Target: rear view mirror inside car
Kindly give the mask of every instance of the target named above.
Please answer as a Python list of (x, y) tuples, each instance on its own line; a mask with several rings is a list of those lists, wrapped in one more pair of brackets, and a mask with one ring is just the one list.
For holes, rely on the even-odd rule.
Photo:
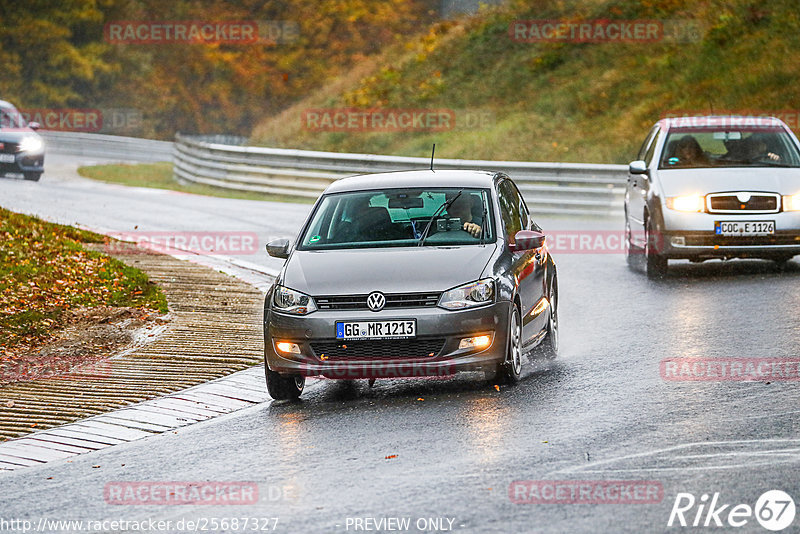
[(727, 132), (722, 131), (722, 132), (713, 132), (713, 138), (719, 140), (738, 140), (742, 138), (742, 135), (740, 131), (731, 131)]
[(388, 206), (389, 208), (404, 209), (419, 208), (423, 208), (423, 199), (419, 197), (399, 196), (401, 197), (393, 197), (389, 199)]

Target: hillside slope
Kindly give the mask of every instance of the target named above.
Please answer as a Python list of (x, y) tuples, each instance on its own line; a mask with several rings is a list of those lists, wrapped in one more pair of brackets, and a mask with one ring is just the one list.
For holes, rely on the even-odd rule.
[[(486, 9), (471, 18), (435, 24), (424, 37), (411, 39), (368, 59), (281, 114), (263, 120), (252, 132), (254, 144), (347, 152), (426, 156), (435, 141), (440, 157), (549, 161), (623, 163), (631, 159), (650, 125), (668, 111), (735, 111), (788, 112), (796, 128), (800, 97), (797, 90), (800, 73), (800, 10), (796, 0), (776, 0), (767, 4), (749, 0), (718, 1), (652, 0), (645, 2), (619, 0), (572, 3), (538, 0), (510, 2), (506, 7)], [(529, 19), (655, 21), (662, 25), (666, 36), (656, 41), (610, 42), (515, 42), (508, 31), (514, 21)], [(457, 127), (444, 131), (316, 131), (308, 126), (308, 110), (348, 108), (454, 110)]]

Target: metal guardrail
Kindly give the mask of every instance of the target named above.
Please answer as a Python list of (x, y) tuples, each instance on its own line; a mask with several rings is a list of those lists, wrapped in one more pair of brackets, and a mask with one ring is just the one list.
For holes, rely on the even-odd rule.
[[(215, 144), (178, 134), (174, 143), (173, 172), (178, 180), (209, 185), (227, 189), (316, 198), (327, 185), (340, 178), (357, 174), (430, 168), (430, 160), (426, 158), (324, 152)], [(621, 212), (628, 167), (621, 165), (561, 163), (539, 163), (504, 161), (435, 159), (435, 169), (480, 169), (506, 172), (515, 180), (532, 211), (539, 213), (602, 215), (615, 214)]]
[[(224, 137), (193, 137), (177, 134), (175, 143), (170, 142), (101, 134), (49, 131), (40, 131), (50, 153), (86, 156), (94, 158), (149, 162), (173, 160), (174, 175), (178, 180), (209, 185), (226, 189), (315, 198), (333, 181), (356, 174), (430, 168), (429, 158), (403, 157), (366, 154), (352, 154), (228, 145), (210, 142)], [(621, 210), (628, 167), (623, 165), (436, 159), (436, 169), (480, 169), (506, 172), (515, 180), (532, 210), (538, 213), (601, 215), (618, 214)]]
[(96, 158), (130, 161), (152, 162), (161, 161), (171, 161), (173, 149), (173, 142), (121, 136), (88, 133), (38, 130), (38, 133), (44, 138), (47, 153), (84, 156)]

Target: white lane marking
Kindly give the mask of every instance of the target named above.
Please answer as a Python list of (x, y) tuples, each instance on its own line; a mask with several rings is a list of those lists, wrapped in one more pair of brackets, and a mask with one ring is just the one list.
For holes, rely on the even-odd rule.
[[(721, 470), (749, 468), (780, 463), (789, 463), (800, 462), (800, 439), (786, 438), (766, 438), (757, 440), (740, 440), (705, 442), (694, 442), (596, 461), (586, 464), (572, 466), (549, 473), (548, 477), (562, 473), (608, 473), (671, 472)], [(680, 455), (679, 451), (694, 448), (726, 448), (750, 446), (773, 446), (783, 444), (791, 448), (768, 448), (720, 451), (716, 450), (705, 453)], [(667, 466), (639, 466), (627, 468), (598, 468), (605, 465), (633, 461), (639, 459), (648, 459), (655, 462), (671, 465)], [(688, 459), (696, 463), (728, 457), (732, 462), (707, 464), (700, 466), (684, 465), (678, 466), (674, 465)]]

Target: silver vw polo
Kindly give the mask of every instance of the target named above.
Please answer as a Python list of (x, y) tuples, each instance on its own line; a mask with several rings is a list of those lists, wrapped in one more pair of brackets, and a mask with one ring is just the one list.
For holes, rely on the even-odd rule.
[(409, 171), (348, 177), (330, 185), (316, 203), (294, 243), (285, 238), (267, 244), (269, 255), (287, 260), (265, 299), (264, 322), (266, 377), (269, 395), (282, 401), (300, 396), (307, 376), (322, 376), (334, 379), (365, 379), (449, 376), (461, 371), (481, 371), (489, 378), (509, 382), (518, 381), (525, 356), (555, 358), (558, 348), (557, 273), (540, 228), (534, 223), (515, 184), (506, 174), (477, 171)]
[(637, 160), (630, 163), (625, 202), (625, 213), (629, 258), (633, 264), (637, 255), (644, 256), (648, 275), (656, 278), (665, 276), (669, 259), (687, 259), (697, 262), (715, 258), (754, 258), (771, 259), (782, 265), (800, 252), (800, 142), (785, 123), (775, 118), (718, 116), (714, 117), (695, 116), (664, 119), (654, 125), (641, 148)]

